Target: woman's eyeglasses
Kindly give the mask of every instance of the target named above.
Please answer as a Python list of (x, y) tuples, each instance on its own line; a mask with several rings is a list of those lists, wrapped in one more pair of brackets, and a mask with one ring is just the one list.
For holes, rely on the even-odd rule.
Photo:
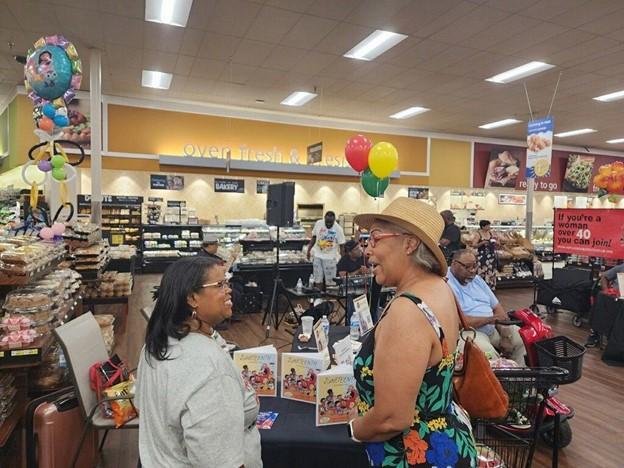
[(381, 240), (388, 238), (399, 237), (407, 234), (403, 233), (385, 233), (374, 231), (370, 233), (368, 244), (368, 245), (372, 247), (375, 247), (377, 243)]
[(202, 285), (201, 286), (202, 290), (204, 288), (218, 288), (225, 289), (229, 287), (229, 279), (225, 279), (217, 282), (206, 283)]

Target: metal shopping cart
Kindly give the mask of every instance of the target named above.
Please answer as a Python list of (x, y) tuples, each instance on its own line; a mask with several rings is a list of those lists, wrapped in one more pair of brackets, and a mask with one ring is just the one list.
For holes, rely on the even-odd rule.
[[(509, 396), (509, 412), (503, 420), (473, 420), (473, 429), (479, 456), (479, 466), (515, 468), (530, 468), (537, 441), (540, 435), (540, 428), (543, 421), (548, 398), (557, 385), (565, 381), (569, 371), (556, 367), (546, 368), (516, 368), (494, 369), (495, 374)], [(553, 468), (558, 466), (558, 451), (556, 443), (553, 449)]]

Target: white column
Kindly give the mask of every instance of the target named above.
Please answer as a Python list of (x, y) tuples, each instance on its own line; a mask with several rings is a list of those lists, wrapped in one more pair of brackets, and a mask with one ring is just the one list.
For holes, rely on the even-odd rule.
[(97, 224), (101, 225), (102, 191), (101, 187), (102, 165), (101, 159), (102, 143), (101, 76), (101, 51), (94, 49), (90, 49), (90, 99), (91, 121), (91, 154), (90, 158), (91, 168), (91, 221)]

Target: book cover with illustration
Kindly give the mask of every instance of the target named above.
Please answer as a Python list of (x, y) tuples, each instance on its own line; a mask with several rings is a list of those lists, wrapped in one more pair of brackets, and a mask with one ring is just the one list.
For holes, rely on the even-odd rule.
[(281, 364), (282, 379), (281, 384), (281, 398), (290, 399), (315, 404), (316, 402), (317, 376), (325, 369), (323, 365), (324, 359), (322, 353), (283, 353)]
[(357, 406), (358, 394), (355, 385), (355, 380), (352, 367), (343, 365), (339, 365), (317, 375), (316, 425), (320, 426), (349, 423), (347, 422), (357, 416)]
[(277, 349), (272, 345), (235, 351), (233, 360), (235, 365), (240, 372), (242, 377), (256, 392), (257, 396), (270, 396), (275, 397), (277, 394), (276, 378), (277, 374)]

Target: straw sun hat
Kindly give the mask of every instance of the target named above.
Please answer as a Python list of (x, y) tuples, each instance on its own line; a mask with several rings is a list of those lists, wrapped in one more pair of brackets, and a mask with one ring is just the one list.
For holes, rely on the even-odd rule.
[(354, 222), (363, 228), (369, 229), (374, 222), (383, 221), (395, 225), (419, 238), (429, 249), (437, 260), (441, 268), (442, 276), (446, 276), (447, 266), (446, 259), (438, 245), (445, 226), (444, 220), (434, 207), (419, 200), (402, 197), (394, 200), (380, 213), (359, 214), (355, 217)]

